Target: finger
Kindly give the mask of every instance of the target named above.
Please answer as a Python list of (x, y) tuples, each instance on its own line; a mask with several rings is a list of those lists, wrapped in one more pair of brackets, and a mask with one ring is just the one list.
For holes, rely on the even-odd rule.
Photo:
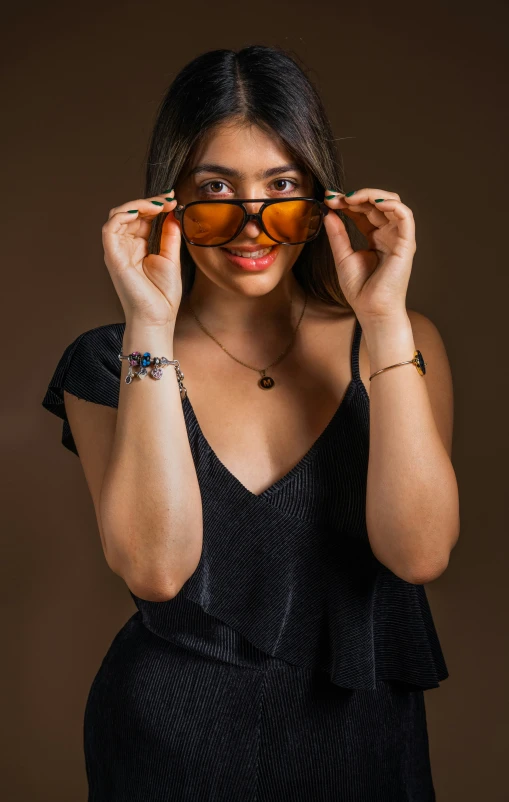
[(384, 210), (387, 219), (396, 223), (399, 236), (409, 242), (415, 242), (415, 223), (413, 214), (410, 208), (398, 200), (384, 198), (380, 203)]
[(326, 191), (326, 196), (336, 195), (344, 200), (346, 204), (353, 203), (365, 202), (367, 201), (372, 202), (377, 198), (389, 198), (399, 200), (401, 199), (398, 193), (392, 192), (386, 190), (374, 188), (363, 188), (346, 194), (342, 193), (338, 193), (331, 191)]
[[(341, 198), (330, 198), (325, 200), (326, 204), (331, 208), (339, 211), (344, 215), (352, 220), (361, 233), (367, 235), (381, 226), (387, 223), (387, 219), (385, 215), (378, 213), (370, 204), (366, 204), (364, 213), (361, 206), (347, 206), (341, 203)], [(373, 210), (373, 216), (367, 217), (365, 212), (369, 210)]]
[[(339, 209), (346, 215), (351, 218), (362, 233), (366, 235), (394, 220), (394, 216), (387, 207), (387, 200), (396, 200), (401, 203), (399, 194), (370, 188), (356, 192), (348, 198), (340, 193), (326, 193), (325, 201), (332, 208)], [(385, 203), (383, 207), (377, 204)]]
[(152, 219), (162, 211), (168, 212), (171, 207), (171, 203), (175, 203), (176, 199), (170, 195), (166, 196), (160, 195), (149, 198), (139, 199), (127, 202), (117, 207), (114, 207), (109, 211), (108, 220), (112, 218), (115, 214), (134, 212), (136, 209), (137, 216)]
[[(153, 206), (154, 212), (145, 204), (143, 209), (132, 208), (125, 211), (115, 211), (103, 226), (103, 233), (105, 237), (116, 235), (123, 229), (130, 235), (147, 239), (149, 238), (154, 218), (162, 211), (171, 211), (175, 206), (176, 202), (174, 198), (173, 200), (162, 204)], [(141, 202), (137, 201), (138, 205), (141, 207)]]
[(325, 202), (332, 208), (336, 208), (344, 210), (348, 209), (352, 209), (356, 211), (366, 211), (370, 204), (374, 204), (376, 200), (383, 199), (389, 199), (401, 200), (400, 196), (396, 193), (378, 189), (369, 188), (365, 188), (360, 190), (354, 191), (348, 195), (334, 191), (326, 190), (325, 195)]

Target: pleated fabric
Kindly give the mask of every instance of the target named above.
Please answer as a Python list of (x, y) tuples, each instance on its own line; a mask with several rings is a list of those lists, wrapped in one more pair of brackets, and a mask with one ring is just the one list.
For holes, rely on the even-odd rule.
[[(199, 566), (174, 599), (151, 603), (131, 594), (137, 609), (112, 642), (91, 687), (84, 719), (84, 747), (91, 802), (188, 800), (264, 802), (314, 800), (352, 802), (432, 802), (435, 798), (430, 766), (423, 690), (437, 687), (449, 676), (424, 587), (402, 581), (376, 559), (370, 547), (364, 516), (369, 443), (369, 399), (359, 373), (360, 324), (356, 320), (351, 353), (352, 379), (332, 419), (303, 458), (284, 476), (260, 494), (253, 494), (224, 466), (203, 436), (189, 396), (181, 402), (203, 502), (203, 548)], [(125, 323), (114, 323), (87, 331), (64, 349), (41, 404), (63, 420), (62, 444), (77, 455), (63, 400), (63, 389), (81, 398), (116, 408), (118, 404), (121, 364), (119, 360)]]

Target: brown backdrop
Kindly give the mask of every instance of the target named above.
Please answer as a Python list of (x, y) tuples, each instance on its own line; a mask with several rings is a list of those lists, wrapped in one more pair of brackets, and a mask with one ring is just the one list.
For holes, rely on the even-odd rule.
[(103, 259), (100, 229), (111, 207), (142, 195), (145, 149), (159, 100), (178, 69), (205, 49), (275, 43), (295, 52), (307, 64), (322, 93), (344, 155), (347, 190), (369, 185), (398, 192), (415, 213), (418, 245), (407, 304), (432, 318), (443, 336), (452, 366), (455, 392), (454, 464), (460, 486), (462, 530), (446, 573), (426, 587), (451, 676), (440, 688), (425, 692), (437, 802), (507, 802), (508, 707), (507, 590), (507, 317), (508, 271), (505, 242), (509, 204), (507, 197), (507, 58), (508, 7), (506, 3), (366, 2), (258, 0), (254, 3), (91, 0), (86, 3), (14, 3), (3, 15), (3, 220), (2, 258), (4, 342), (4, 476), (3, 645), (2, 786), (8, 802), (83, 802), (87, 797), (82, 745), (82, 717), (89, 686), (114, 635), (135, 609), (125, 585), (105, 564), (92, 507), (79, 460), (60, 445), (61, 423), (39, 405), (62, 349), (80, 333), (98, 325), (124, 319)]

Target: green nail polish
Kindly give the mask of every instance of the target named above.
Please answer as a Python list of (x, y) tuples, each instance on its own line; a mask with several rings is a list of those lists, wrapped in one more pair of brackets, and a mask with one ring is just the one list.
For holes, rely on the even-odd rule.
[(155, 201), (154, 200), (150, 202), (154, 204), (154, 205), (163, 206), (164, 204), (163, 202)]
[(128, 213), (136, 213), (139, 211), (136, 209), (132, 209), (134, 210), (128, 210)]
[(162, 190), (162, 194), (165, 193), (172, 193), (174, 191), (172, 187), (171, 189), (166, 189)]
[(331, 195), (325, 196), (327, 200), (328, 199), (333, 199), (337, 197), (337, 195), (333, 194), (335, 195)]
[(171, 197), (166, 197), (165, 199), (166, 201), (170, 201), (174, 200), (174, 197), (170, 196)]
[(354, 193), (355, 195), (356, 190), (354, 190), (348, 193), (346, 193), (346, 197), (349, 197), (353, 195)]
[(381, 202), (385, 200), (386, 199), (382, 198), (380, 199), (376, 199), (375, 202), (377, 203)]

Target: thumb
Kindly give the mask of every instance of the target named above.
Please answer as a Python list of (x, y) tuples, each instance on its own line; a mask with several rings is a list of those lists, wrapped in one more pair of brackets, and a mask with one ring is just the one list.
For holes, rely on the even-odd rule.
[(179, 222), (175, 218), (171, 210), (166, 216), (162, 228), (160, 242), (159, 255), (164, 257), (169, 260), (175, 265), (180, 265), (181, 234)]
[(180, 249), (181, 239), (180, 228), (171, 211), (166, 217), (163, 223), (160, 241), (159, 254), (150, 254), (143, 259), (143, 267), (144, 273), (161, 292), (172, 306), (178, 307), (182, 290), (182, 282), (180, 264)]
[(351, 243), (348, 233), (344, 224), (338, 215), (331, 209), (324, 219), (324, 223), (332, 250), (336, 267), (347, 257), (353, 253), (353, 249)]

